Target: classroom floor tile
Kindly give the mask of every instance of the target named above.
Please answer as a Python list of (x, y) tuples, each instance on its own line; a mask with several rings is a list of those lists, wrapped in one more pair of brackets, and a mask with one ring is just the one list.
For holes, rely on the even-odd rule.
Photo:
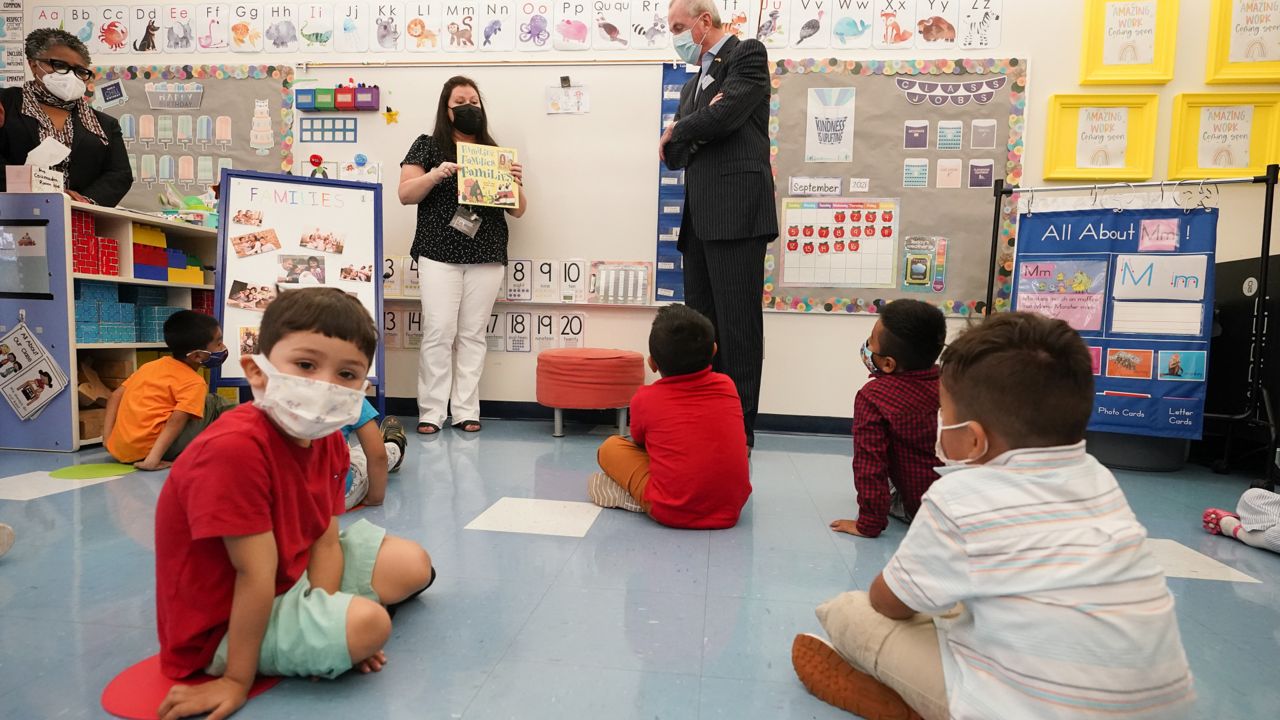
[[(760, 434), (751, 464), (755, 491), (736, 529), (688, 532), (661, 527), (642, 515), (590, 506), (585, 490), (601, 435), (571, 426), (567, 438), (550, 438), (550, 423), (488, 421), (479, 435), (447, 430), (432, 438), (411, 437), (403, 469), (392, 477), (385, 504), (351, 513), (342, 523), (365, 518), (426, 546), (440, 574), (436, 586), (397, 613), (384, 672), (323, 682), (288, 680), (245, 706), (236, 720), (332, 717), (438, 718), (471, 720), (561, 718), (778, 720), (851, 718), (808, 695), (790, 670), (790, 645), (795, 633), (820, 632), (815, 605), (841, 591), (867, 588), (905, 535), (906, 527), (894, 520), (877, 540), (833, 533), (829, 521), (855, 516), (849, 438)], [(102, 718), (97, 698), (113, 674), (156, 651), (153, 513), (166, 473), (138, 473), (25, 501), (0, 500), (0, 521), (15, 526), (18, 542), (0, 562), (0, 717)], [(1207, 506), (1232, 507), (1249, 480), (1192, 467), (1174, 474), (1117, 473), (1134, 511), (1149, 530), (1153, 550), (1169, 572), (1183, 638), (1196, 680), (1199, 716), (1268, 717), (1280, 703), (1280, 685), (1273, 681), (1275, 658), (1280, 656), (1280, 556), (1202, 532), (1199, 513)], [(9, 477), (107, 459), (99, 449), (70, 455), (0, 451), (0, 466)], [(566, 507), (577, 526), (563, 523)]]

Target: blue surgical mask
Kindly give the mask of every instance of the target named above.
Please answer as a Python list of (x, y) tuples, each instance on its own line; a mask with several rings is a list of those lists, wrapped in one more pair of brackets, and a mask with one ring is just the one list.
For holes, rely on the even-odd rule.
[(678, 56), (688, 64), (695, 65), (699, 63), (703, 52), (701, 46), (700, 42), (694, 41), (691, 28), (674, 36), (673, 40), (674, 44), (674, 48)]

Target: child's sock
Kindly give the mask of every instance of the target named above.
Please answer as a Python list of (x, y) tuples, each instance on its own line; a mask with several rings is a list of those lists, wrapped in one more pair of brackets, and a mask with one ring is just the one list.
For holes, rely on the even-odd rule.
[(588, 482), (588, 489), (589, 495), (595, 504), (605, 508), (620, 508), (628, 511), (640, 513), (645, 511), (629, 493), (606, 474), (602, 472), (598, 472), (591, 475)]
[(392, 471), (398, 470), (402, 457), (401, 447), (396, 443), (387, 441), (385, 444), (388, 460), (388, 468)]

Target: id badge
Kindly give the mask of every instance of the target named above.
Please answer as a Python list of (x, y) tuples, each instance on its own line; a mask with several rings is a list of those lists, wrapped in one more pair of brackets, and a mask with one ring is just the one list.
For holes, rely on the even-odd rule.
[(468, 208), (460, 206), (455, 213), (449, 224), (450, 227), (462, 233), (471, 239), (475, 237), (481, 224), (482, 220), (478, 214)]

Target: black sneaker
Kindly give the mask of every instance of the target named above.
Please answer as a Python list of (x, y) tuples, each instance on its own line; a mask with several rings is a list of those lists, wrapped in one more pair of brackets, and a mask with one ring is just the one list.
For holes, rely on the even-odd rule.
[(407, 438), (402, 425), (396, 417), (391, 416), (387, 416), (384, 420), (381, 426), (381, 431), (384, 442), (390, 442), (396, 445), (400, 450), (400, 456), (395, 465), (389, 469), (389, 473), (397, 471), (403, 462), (407, 445)]

